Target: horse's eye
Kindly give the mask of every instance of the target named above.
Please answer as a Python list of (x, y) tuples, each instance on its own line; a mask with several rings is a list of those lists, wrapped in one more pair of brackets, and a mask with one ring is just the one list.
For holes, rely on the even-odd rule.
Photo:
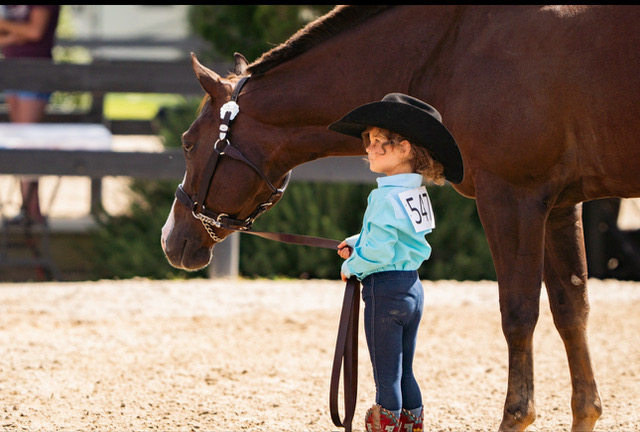
[(183, 134), (181, 138), (183, 150), (187, 152), (188, 152), (193, 149), (194, 145), (195, 147), (195, 142), (190, 140)]

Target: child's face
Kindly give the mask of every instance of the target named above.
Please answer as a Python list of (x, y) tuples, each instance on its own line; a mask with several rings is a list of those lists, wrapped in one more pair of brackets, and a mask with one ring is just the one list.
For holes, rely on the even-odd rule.
[(377, 127), (370, 127), (369, 132), (370, 143), (366, 148), (370, 170), (376, 173), (382, 173), (386, 175), (392, 175), (406, 173), (411, 173), (412, 169), (409, 157), (411, 149), (409, 141), (404, 140), (396, 145), (391, 145), (381, 129)]

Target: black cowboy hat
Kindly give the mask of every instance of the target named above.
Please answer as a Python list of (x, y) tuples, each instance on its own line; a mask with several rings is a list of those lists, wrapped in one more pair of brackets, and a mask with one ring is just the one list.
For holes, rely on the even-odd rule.
[(416, 98), (400, 93), (389, 93), (382, 100), (365, 104), (352, 110), (339, 120), (329, 125), (328, 129), (334, 131), (362, 139), (362, 133), (368, 126), (375, 126), (398, 133), (414, 144), (427, 148), (438, 161), (443, 165), (445, 178), (452, 183), (458, 184), (462, 181), (464, 173), (462, 158), (456, 141), (447, 129), (442, 123), (442, 118), (438, 111), (428, 104)]

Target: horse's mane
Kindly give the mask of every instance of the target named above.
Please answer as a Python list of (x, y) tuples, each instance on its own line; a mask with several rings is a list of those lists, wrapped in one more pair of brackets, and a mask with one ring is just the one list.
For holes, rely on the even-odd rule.
[(391, 6), (387, 5), (342, 5), (336, 7), (330, 12), (311, 22), (298, 31), (285, 42), (265, 53), (258, 59), (248, 66), (247, 72), (254, 76), (260, 75), (308, 50), (314, 46), (328, 39), (345, 30), (350, 29)]

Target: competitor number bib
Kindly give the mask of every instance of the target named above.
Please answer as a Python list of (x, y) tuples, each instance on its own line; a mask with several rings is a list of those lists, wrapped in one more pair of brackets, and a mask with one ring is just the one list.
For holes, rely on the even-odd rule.
[(397, 194), (413, 225), (416, 232), (420, 232), (435, 228), (435, 220), (430, 200), (425, 186), (424, 186)]

